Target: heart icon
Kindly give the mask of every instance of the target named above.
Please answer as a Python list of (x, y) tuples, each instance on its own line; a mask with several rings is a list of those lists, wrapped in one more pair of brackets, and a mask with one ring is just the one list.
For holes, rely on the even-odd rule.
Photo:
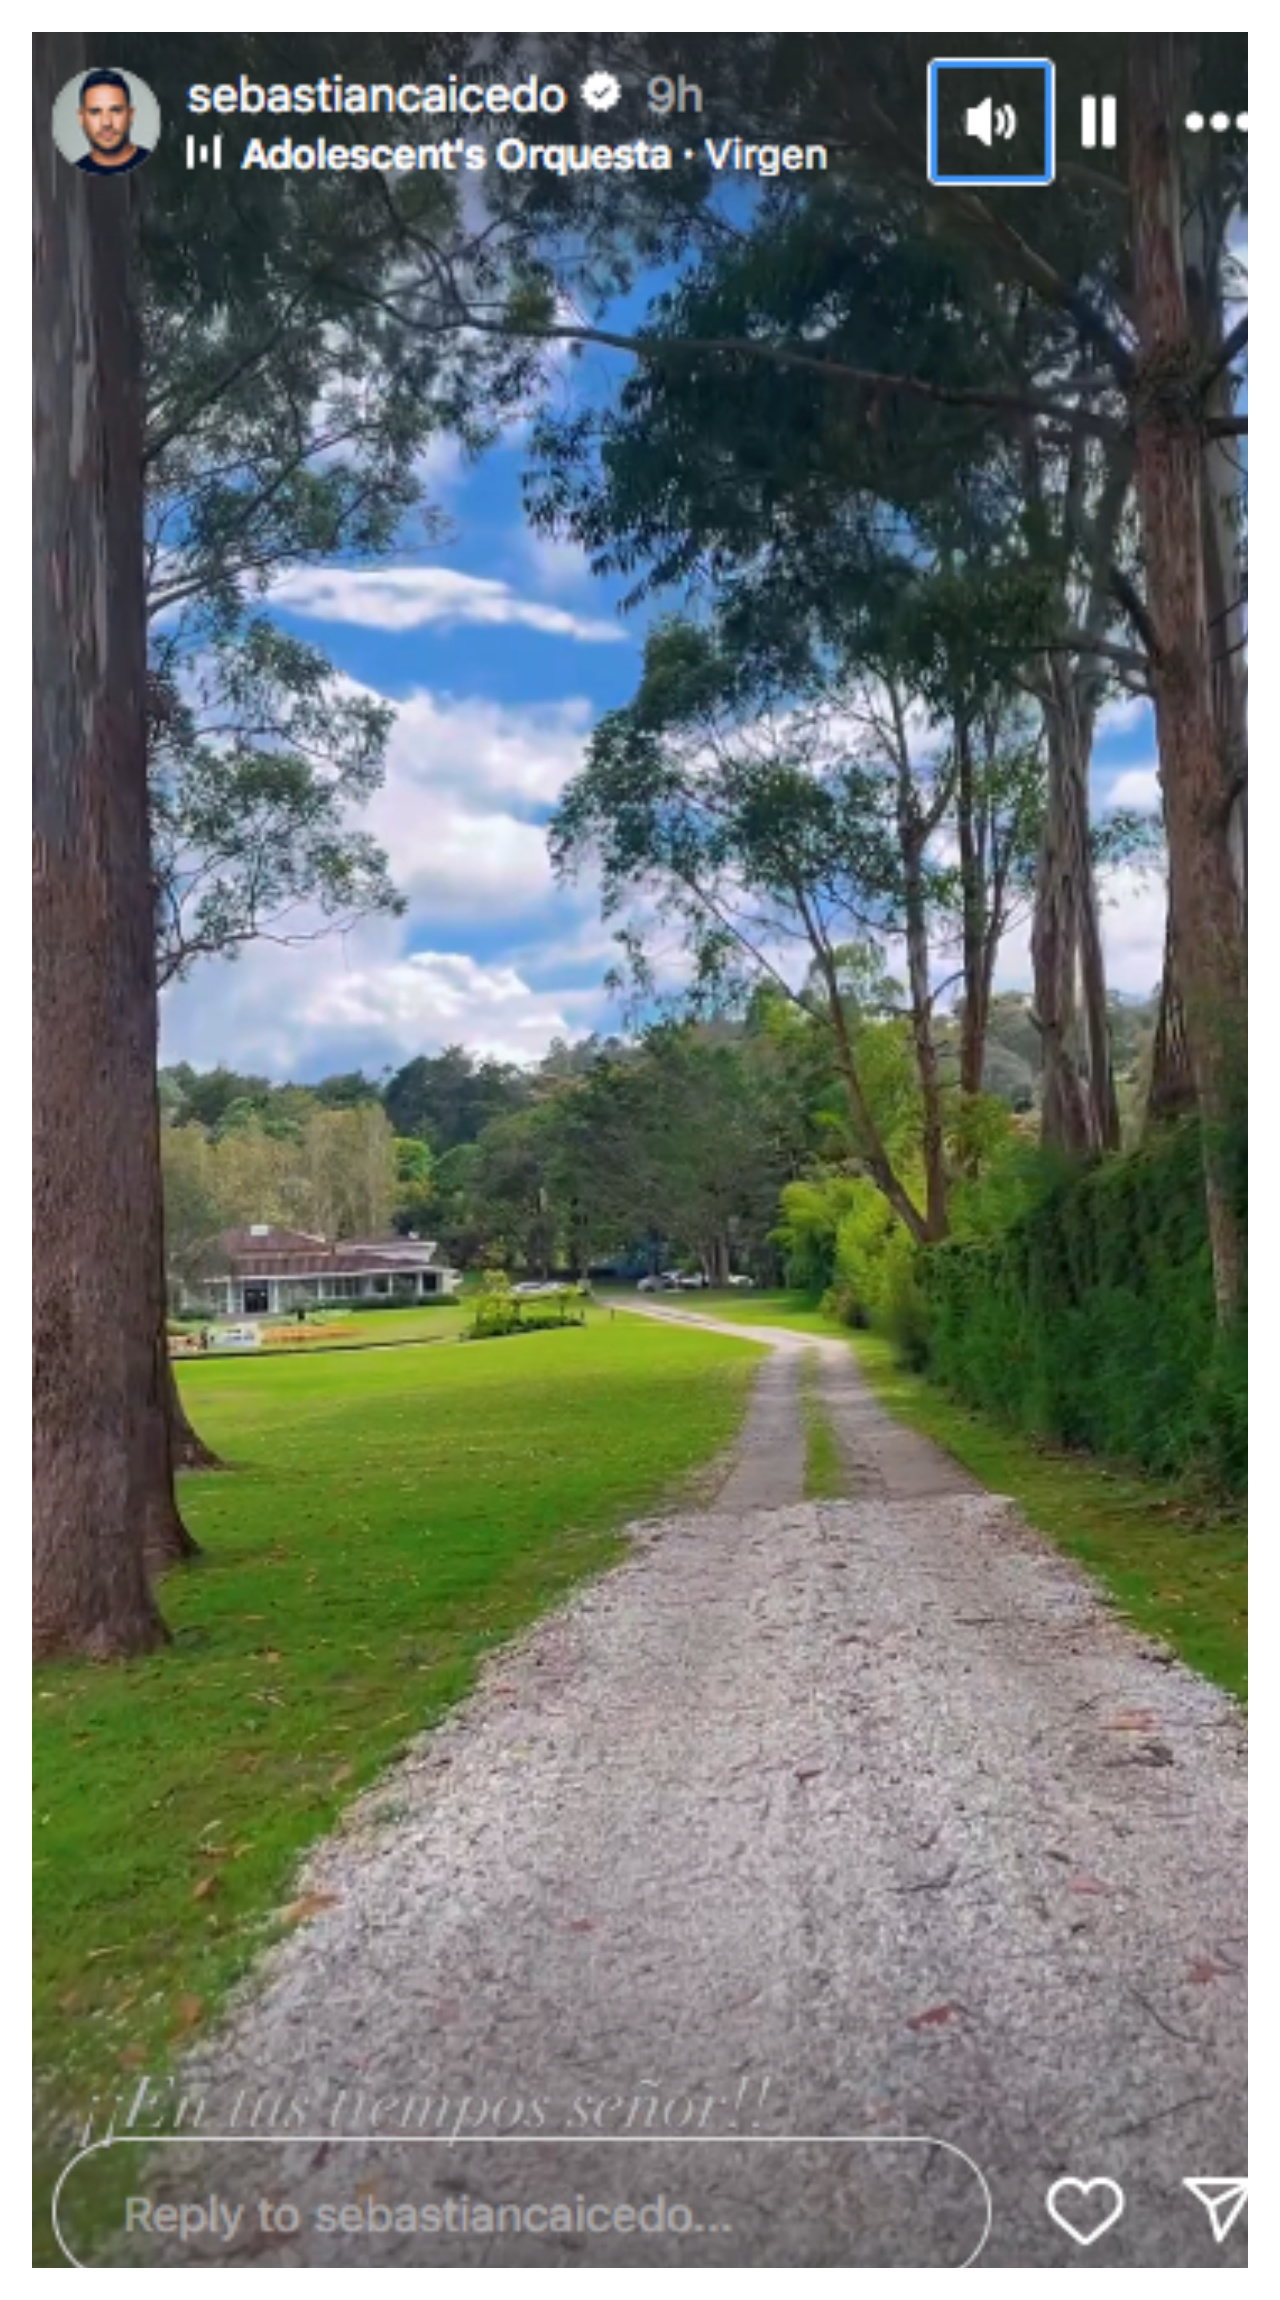
[[(1116, 2181), (1105, 2176), (1084, 2181), (1069, 2177), (1058, 2180), (1048, 2191), (1045, 2201), (1048, 2214), (1081, 2247), (1091, 2246), (1117, 2222), (1125, 2208), (1125, 2193)], [(1098, 2207), (1091, 2207), (1089, 2202), (1096, 2192), (1103, 2192), (1099, 2202), (1109, 2199), (1109, 2207), (1100, 2218), (1095, 2217)]]

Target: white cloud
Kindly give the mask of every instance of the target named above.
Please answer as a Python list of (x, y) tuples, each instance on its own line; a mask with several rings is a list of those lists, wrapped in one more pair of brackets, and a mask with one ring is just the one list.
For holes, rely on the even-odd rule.
[(500, 812), (474, 812), (443, 799), (415, 815), (404, 804), (404, 792), (390, 792), (364, 817), (370, 829), (382, 840), (392, 858), (393, 875), (412, 912), (489, 926), (541, 904), (551, 895), (553, 884), (544, 830)]
[(1145, 811), (1159, 811), (1161, 800), (1157, 766), (1152, 764), (1125, 769), (1118, 773), (1105, 795), (1104, 805), (1109, 808), (1124, 808)]
[(571, 539), (541, 534), (527, 527), (521, 531), (520, 542), (521, 555), (541, 589), (557, 593), (582, 589), (594, 580), (587, 555), (581, 546)]
[(417, 566), (363, 570), (321, 568), (291, 570), (270, 587), (275, 605), (301, 617), (399, 631), (433, 625), (446, 627), (519, 625), (586, 643), (614, 643), (628, 636), (616, 623), (576, 614), (545, 601), (523, 598), (505, 582), (441, 567)]
[(1112, 698), (1103, 705), (1097, 716), (1095, 734), (1100, 738), (1132, 731), (1136, 727), (1145, 725), (1151, 720), (1152, 706), (1148, 697), (1140, 695), (1125, 695)]
[(207, 964), (196, 982), (166, 996), (162, 1052), (165, 1062), (185, 1059), (203, 1068), (224, 1060), (235, 1067), (276, 1077), (312, 1078), (332, 1070), (360, 1067), (373, 1074), (454, 1041), (507, 1060), (526, 1062), (538, 1059), (554, 1036), (583, 1036), (600, 1016), (603, 1002), (599, 991), (533, 989), (513, 965), (484, 963), (461, 951), (422, 951), (386, 957), (384, 930), (361, 927), (343, 944), (331, 940), (301, 950), (255, 945), (234, 965)]
[[(409, 905), (404, 919), (368, 920), (340, 941), (330, 936), (298, 948), (255, 944), (234, 964), (208, 962), (166, 996), (163, 1057), (303, 1077), (328, 1069), (393, 1065), (455, 1039), (511, 1059), (535, 1059), (553, 1036), (587, 1032), (606, 1010), (600, 982), (614, 953), (591, 882), (561, 890), (553, 880), (543, 824), (524, 819), (528, 809), (552, 804), (578, 766), (593, 713), (583, 697), (521, 708), (418, 690), (400, 707), (383, 788), (355, 819), (386, 847), (394, 880)], [(302, 932), (323, 922), (299, 917), (289, 923)]]
[(420, 689), (401, 704), (389, 749), (386, 782), (359, 817), (390, 855), (393, 878), (409, 904), (410, 923), (424, 921), (431, 932), (445, 918), (492, 930), (544, 911), (556, 896), (544, 825), (526, 817), (553, 804), (580, 765), (593, 713), (587, 701), (575, 697), (553, 705), (509, 708), (484, 698), (456, 698)]
[(508, 707), (483, 697), (457, 697), (420, 688), (396, 705), (398, 715), (388, 755), (388, 790), (446, 787), (469, 796), (548, 805), (557, 798), (580, 762), (595, 712), (588, 699), (576, 696), (553, 704)]
[(1102, 935), (1109, 989), (1145, 997), (1159, 984), (1162, 970), (1167, 897), (1164, 879), (1159, 872), (1125, 865), (1106, 875), (1100, 885)]

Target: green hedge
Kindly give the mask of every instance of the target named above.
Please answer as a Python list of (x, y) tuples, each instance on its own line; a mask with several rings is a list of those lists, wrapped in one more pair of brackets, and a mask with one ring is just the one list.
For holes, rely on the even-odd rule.
[(1128, 1459), (1159, 1475), (1205, 1473), (1231, 1491), (1243, 1490), (1246, 1472), (1246, 1359), (1244, 1331), (1224, 1336), (1216, 1330), (1199, 1143), (1195, 1127), (1164, 1129), (1139, 1150), (1050, 1183), (1039, 1200), (999, 1236), (927, 1249), (916, 1258), (917, 1302), (913, 1353), (931, 1375), (969, 1403), (1051, 1441)]

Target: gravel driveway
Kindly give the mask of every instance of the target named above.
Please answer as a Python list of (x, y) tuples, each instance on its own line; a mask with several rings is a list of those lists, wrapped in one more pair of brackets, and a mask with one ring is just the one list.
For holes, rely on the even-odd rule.
[[(307, 1868), (316, 1913), (263, 1961), (254, 1990), (184, 2082), (214, 2140), (138, 2153), (137, 2194), (210, 2213), (221, 2234), (136, 2221), (127, 2257), (147, 2265), (963, 2265), (1243, 2265), (1244, 2220), (1220, 2248), (1184, 2177), (1244, 2173), (1244, 1779), (1242, 1718), (1229, 1700), (1118, 1622), (1079, 1572), (923, 1441), (895, 1428), (864, 1391), (846, 1345), (764, 1330), (771, 1345), (739, 1452), (710, 1508), (637, 1528), (630, 1558), (490, 1664), (483, 1687), (357, 1807)], [(804, 1504), (795, 1380), (807, 1349), (817, 1349), (854, 1482), (848, 1502)], [(1119, 2183), (1125, 2210), (1086, 2248), (1048, 2217), (1045, 2192), (1062, 2179)], [(1058, 2207), (1087, 2236), (1115, 2207), (1111, 2189), (1060, 2190)]]

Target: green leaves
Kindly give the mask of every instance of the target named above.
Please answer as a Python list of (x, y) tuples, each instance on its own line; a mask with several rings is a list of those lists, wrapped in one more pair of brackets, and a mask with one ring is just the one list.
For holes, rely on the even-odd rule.
[(157, 892), (157, 956), (161, 985), (184, 976), (202, 957), (229, 956), (262, 934), (286, 940), (307, 940), (369, 914), (402, 910), (382, 849), (365, 833), (349, 828), (350, 810), (378, 788), (394, 713), (371, 697), (350, 693), (323, 654), (259, 617), (217, 635), (191, 659), (176, 639), (159, 642), (153, 675), (149, 768), (153, 866)]

